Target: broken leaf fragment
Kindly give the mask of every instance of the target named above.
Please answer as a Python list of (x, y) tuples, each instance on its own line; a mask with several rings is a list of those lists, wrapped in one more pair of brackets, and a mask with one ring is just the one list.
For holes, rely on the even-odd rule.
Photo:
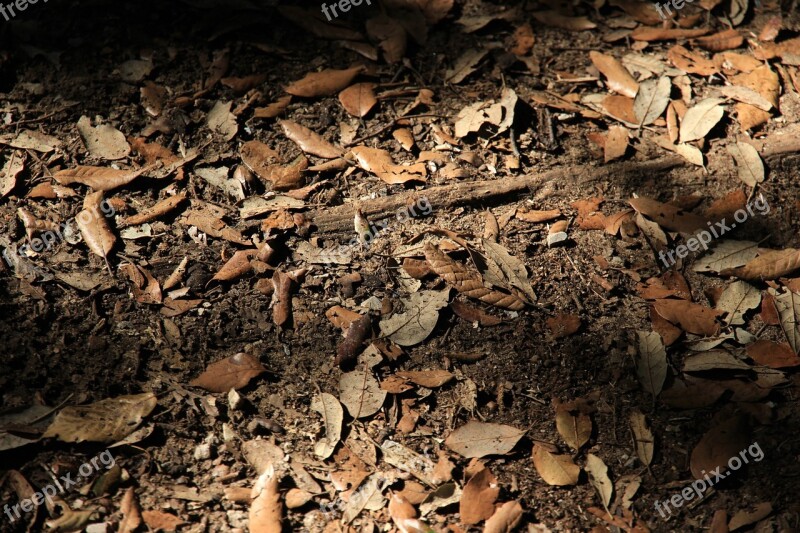
[(232, 389), (239, 389), (246, 386), (250, 380), (266, 371), (256, 357), (246, 353), (238, 353), (229, 357), (211, 364), (202, 374), (188, 384), (216, 393), (227, 392)]
[(150, 414), (157, 404), (155, 393), (149, 392), (144, 394), (122, 396), (103, 400), (87, 405), (66, 407), (59, 412), (54, 420), (44, 433), (42, 438), (56, 438), (65, 442), (115, 442), (123, 439), (135, 430), (146, 416)]
[(340, 403), (333, 395), (326, 393), (322, 393), (315, 396), (312, 400), (311, 405), (311, 409), (322, 415), (325, 429), (325, 436), (320, 439), (315, 445), (314, 450), (315, 455), (325, 460), (332, 455), (338, 442), (340, 441), (343, 422), (344, 413)]

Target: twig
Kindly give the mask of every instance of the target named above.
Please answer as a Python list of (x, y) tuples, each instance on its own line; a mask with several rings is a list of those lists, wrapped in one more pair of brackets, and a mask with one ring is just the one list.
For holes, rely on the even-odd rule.
[(10, 128), (16, 126), (44, 121), (72, 107), (78, 106), (79, 102), (76, 102), (71, 104), (66, 105), (61, 108), (57, 110), (37, 118), (21, 120), (13, 123), (0, 125), (0, 128)]

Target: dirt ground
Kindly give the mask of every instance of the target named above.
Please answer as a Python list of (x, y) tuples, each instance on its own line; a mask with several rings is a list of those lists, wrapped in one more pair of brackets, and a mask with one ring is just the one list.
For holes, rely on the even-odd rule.
[[(564, 95), (609, 92), (588, 54), (594, 50), (620, 57), (631, 50), (662, 54), (676, 42), (604, 41), (621, 9), (599, 2), (575, 2), (571, 12), (595, 21), (597, 29), (573, 32), (536, 21), (531, 14), (549, 7), (532, 1), (517, 5), (459, 0), (441, 21), (428, 25), (425, 44), (410, 41), (399, 62), (373, 61), (291, 23), (270, 1), (252, 10), (237, 2), (39, 3), (0, 28), (0, 164), (21, 156), (25, 166), (0, 202), (0, 244), (4, 250), (28, 242), (20, 209), (57, 224), (77, 217), (91, 188), (70, 183), (74, 196), (32, 197), (36, 185), (57, 183), (53, 174), (80, 165), (141, 169), (152, 162), (140, 150), (113, 161), (89, 153), (76, 126), (82, 117), (112, 125), (133, 145), (140, 136), (180, 157), (194, 149), (197, 156), (161, 178), (153, 172), (105, 193), (118, 215), (109, 224), (118, 238), (106, 261), (83, 242), (59, 240), (53, 249), (24, 258), (37, 272), (3, 261), (0, 279), (0, 407), (5, 413), (35, 405), (60, 407), (152, 392), (158, 403), (142, 424), (148, 433), (110, 450), (121, 470), (103, 491), (66, 490), (61, 496), (77, 517), (64, 530), (113, 531), (128, 514), (122, 500), (130, 486), (145, 517), (138, 530), (245, 531), (253, 518), (250, 501), (231, 489), (249, 489), (262, 472), (244, 450), (246, 441), (266, 441), (314, 478), (307, 479), (290, 469), (279, 477), (281, 499), (294, 487), (311, 495), (308, 503), (282, 510), (284, 531), (402, 531), (391, 509), (377, 504), (342, 526), (340, 507), (326, 515), (319, 507), (351, 497), (356, 486), (334, 482), (342, 471), (396, 472), (391, 492), (424, 485), (387, 463), (379, 445), (390, 439), (424, 456), (451, 461), (457, 487), (485, 465), (496, 478), (496, 502), (520, 502), (519, 531), (728, 531), (730, 517), (741, 517), (740, 531), (795, 531), (800, 528), (798, 375), (789, 364), (767, 386), (759, 379), (764, 366), (702, 371), (697, 382), (684, 380), (691, 338), (687, 333), (666, 348), (669, 363), (664, 389), (695, 382), (680, 409), (681, 392), (654, 398), (636, 375), (641, 332), (657, 331), (652, 301), (638, 284), (657, 277), (671, 290), (683, 286), (664, 271), (643, 230), (620, 234), (589, 228), (576, 202), (601, 197), (600, 218), (626, 211), (632, 195), (676, 204), (698, 214), (733, 191), (765, 199), (771, 210), (746, 222), (732, 236), (776, 251), (800, 247), (800, 154), (762, 149), (768, 177), (754, 188), (745, 185), (725, 146), (745, 137), (763, 140), (796, 125), (800, 101), (787, 73), (797, 67), (762, 61), (781, 73), (781, 112), (743, 135), (732, 111), (699, 142), (707, 166), (694, 165), (641, 137), (667, 128), (663, 120), (631, 133), (624, 155), (605, 163), (603, 146), (592, 141), (620, 122), (600, 112), (593, 116), (542, 105), (536, 98), (545, 90)], [(445, 303), (423, 341), (400, 347), (383, 337), (377, 323), (402, 309), (413, 284), (397, 248), (431, 231), (458, 264), (472, 265), (469, 254), (441, 234), (446, 229), (476, 245), (498, 220), (498, 243), (525, 265), (537, 300), (516, 311), (468, 298), (438, 272), (422, 276), (417, 290), (441, 291), (453, 286), (447, 298), (503, 319), (491, 326), (464, 319)], [(316, 185), (281, 216), (240, 217), (242, 202), (197, 175), (199, 169), (240, 166), (242, 145), (261, 140), (288, 165), (304, 152), (282, 130), (279, 119), (293, 120), (341, 147), (342, 123), (355, 126), (355, 143), (388, 150), (395, 162), (415, 163), (422, 151), (438, 152), (440, 160), (424, 162), (428, 180), (391, 184), (353, 163), (329, 172), (305, 172), (305, 185)], [(453, 375), (448, 384), (391, 393), (375, 415), (355, 419), (346, 412), (341, 442), (329, 458), (314, 455), (327, 426), (311, 403), (323, 392), (339, 398), (342, 374), (370, 368), (359, 359), (335, 363), (345, 336), (325, 314), (336, 305), (372, 318), (371, 336), (384, 360), (368, 372), (383, 382), (400, 371), (444, 370)], [(73, 471), (112, 442), (68, 442), (45, 437), (20, 447), (0, 447), (0, 508), (26, 494), (20, 476), (36, 490), (53, 482), (49, 471)], [(744, 427), (738, 441), (763, 450), (763, 460), (755, 461), (665, 519), (654, 509), (693, 481), (692, 453), (705, 438), (727, 451), (731, 440), (712, 432), (732, 419)], [(254, 118), (255, 111), (281, 99), (287, 86), (316, 70), (345, 68), (365, 64), (359, 79), (393, 92), (361, 119), (350, 115), (335, 96), (294, 97), (276, 118)], [(299, 252), (302, 243), (320, 247), (344, 246), (356, 235), (351, 222), (320, 227), (314, 221), (361, 204), (369, 221), (389, 221), (370, 246), (347, 247), (352, 259), (342, 264), (317, 264)], [(471, 460), (445, 442), (453, 431), (473, 420), (507, 425), (525, 432), (510, 451)], [(454, 140), (455, 117), (470, 104), (500, 100), (505, 87), (518, 96), (512, 135), (485, 130)], [(212, 363), (241, 352), (252, 355), (267, 370), (237, 389), (241, 399), (189, 385)], [(697, 253), (675, 268), (687, 281), (693, 301), (711, 308), (736, 277), (693, 272)], [(547, 484), (531, 458), (536, 444), (585, 468), (577, 483)], [(176, 193), (188, 197), (181, 206), (150, 221), (150, 235), (120, 238), (121, 221)], [(244, 244), (197, 229), (185, 213), (217, 205), (227, 226), (247, 237)], [(784, 330), (761, 305), (751, 309), (740, 327), (762, 340), (786, 343)], [(558, 405), (573, 401), (572, 421), (590, 419), (588, 442), (571, 448), (556, 428)], [(479, 531), (483, 522), (467, 525), (457, 501), (421, 517), (436, 531)], [(267, 240), (273, 250), (233, 277), (212, 280), (237, 250), (253, 250)], [(643, 465), (631, 427), (631, 412), (643, 412), (655, 439), (651, 463)], [(58, 517), (43, 508), (14, 522), (0, 514), (0, 531), (40, 531)], [(195, 304), (169, 313), (166, 288), (152, 301), (153, 283), (163, 285), (185, 257), (188, 267), (174, 299)], [(526, 20), (533, 23), (532, 69), (507, 51), (513, 34)], [(209, 112), (219, 102), (232, 102), (238, 129), (231, 138), (207, 126)], [(397, 222), (392, 197), (430, 198), (430, 215)], [(748, 39), (757, 35), (780, 7), (762, 2), (736, 28)], [(243, 93), (221, 82), (207, 86), (222, 50), (227, 54), (224, 77), (265, 76)], [(601, 459), (615, 488), (607, 507), (586, 468), (591, 456)], [(62, 144), (48, 152), (8, 144), (24, 129), (57, 138)], [(465, 51), (489, 51), (461, 82), (447, 81), (447, 71)], [(146, 113), (139, 93), (147, 80), (168, 91), (159, 118)], [(532, 181), (506, 193), (468, 194), (455, 186), (486, 180), (500, 187), (528, 175)], [(336, 20), (359, 32), (381, 8), (363, 5)], [(410, 112), (424, 117), (397, 122), (422, 88), (433, 92), (433, 101)], [(150, 57), (153, 68), (133, 82), (120, 67)], [(548, 247), (548, 233), (557, 220), (569, 221), (567, 241)], [(704, 94), (727, 77), (692, 75), (694, 92)], [(458, 18), (494, 14), (487, 26), (468, 33)], [(405, 151), (391, 133), (407, 125), (418, 147)], [(792, 283), (787, 272), (781, 281), (751, 281), (759, 295)], [(522, 214), (559, 209), (560, 217), (542, 224), (525, 220)], [(263, 196), (270, 185), (253, 178), (244, 187), (246, 197)], [(0, 431), (35, 439), (37, 430), (6, 422)], [(372, 446), (373, 465), (344, 442), (349, 439)], [(696, 25), (725, 30), (715, 12), (698, 19)], [(281, 276), (297, 279), (276, 306)], [(748, 361), (744, 346), (727, 345), (739, 362)], [(284, 323), (275, 316), (288, 297), (290, 315)], [(797, 36), (788, 18), (779, 41)], [(592, 79), (572, 84), (566, 74)], [(309, 155), (311, 166), (325, 161)]]

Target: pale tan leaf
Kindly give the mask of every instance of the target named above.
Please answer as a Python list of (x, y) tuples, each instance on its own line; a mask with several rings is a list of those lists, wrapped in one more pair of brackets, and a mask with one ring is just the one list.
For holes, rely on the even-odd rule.
[(418, 344), (426, 339), (434, 329), (439, 319), (439, 310), (446, 306), (448, 302), (450, 289), (446, 289), (442, 291), (435, 291), (425, 290), (414, 293), (408, 298), (403, 300), (405, 308), (403, 312), (394, 314), (381, 320), (380, 325), (381, 334), (389, 338), (401, 346), (410, 346)]
[(77, 128), (82, 138), (87, 149), (92, 156), (108, 160), (117, 160), (128, 156), (131, 152), (131, 148), (126, 139), (124, 134), (109, 124), (104, 124), (92, 127), (90, 118), (82, 115), (77, 124)]
[(639, 343), (638, 356), (636, 360), (636, 369), (639, 380), (645, 390), (656, 397), (661, 391), (667, 375), (668, 368), (667, 363), (666, 350), (663, 342), (659, 334), (655, 332), (638, 331)]
[(445, 445), (450, 449), (466, 458), (482, 457), (489, 455), (504, 455), (510, 452), (526, 432), (508, 425), (471, 421), (451, 432), (445, 441)]
[(608, 127), (610, 128), (605, 140), (604, 153), (604, 161), (607, 163), (616, 159), (623, 157), (627, 151), (629, 142), (629, 136), (627, 128), (617, 125)]
[(354, 371), (341, 374), (339, 385), (339, 398), (353, 418), (365, 418), (374, 414), (380, 410), (388, 393), (381, 389), (378, 382), (371, 373), (362, 371)]
[(663, 76), (657, 80), (648, 80), (640, 84), (639, 91), (636, 95), (634, 102), (634, 113), (639, 124), (642, 125), (648, 125), (652, 123), (661, 116), (669, 103), (672, 85), (669, 77)]
[(722, 240), (717, 243), (710, 253), (706, 254), (694, 262), (693, 269), (696, 272), (713, 272), (717, 273), (743, 266), (755, 258), (758, 252), (758, 243), (746, 241)]
[(652, 461), (654, 453), (654, 437), (647, 423), (645, 415), (639, 409), (634, 409), (630, 415), (630, 420), (631, 426), (634, 436), (635, 447), (637, 456), (644, 466), (648, 466)]
[(591, 483), (597, 491), (605, 508), (607, 509), (613, 493), (613, 484), (608, 475), (608, 468), (600, 458), (592, 454), (588, 454), (585, 469), (588, 474)]
[(143, 522), (142, 512), (136, 496), (134, 487), (130, 487), (125, 490), (120, 505), (120, 510), (123, 516), (118, 527), (118, 533), (133, 533)]
[(550, 452), (543, 446), (537, 443), (533, 449), (533, 460), (535, 468), (544, 481), (550, 485), (557, 486), (564, 486), (577, 484), (580, 474), (581, 468), (574, 463), (571, 455), (557, 455)]
[(800, 294), (787, 289), (785, 292), (779, 293), (771, 288), (769, 292), (773, 298), (780, 322), (781, 327), (790, 345), (796, 354), (800, 351)]
[(197, 386), (212, 392), (227, 392), (232, 389), (239, 389), (244, 387), (255, 377), (266, 371), (256, 357), (242, 352), (213, 363), (199, 376), (190, 382), (190, 386)]
[(531, 285), (526, 267), (521, 260), (511, 255), (506, 248), (499, 244), (490, 240), (484, 239), (481, 240), (487, 259), (494, 262), (498, 266), (510, 285), (520, 290), (532, 301), (536, 301), (537, 297)]
[(593, 427), (591, 418), (588, 414), (576, 409), (577, 410), (570, 409), (570, 404), (560, 404), (556, 412), (556, 427), (558, 432), (567, 444), (573, 449), (577, 451), (588, 441), (591, 435)]
[(735, 161), (739, 177), (747, 186), (754, 187), (765, 180), (765, 173), (764, 166), (758, 151), (753, 146), (745, 142), (736, 142), (738, 143), (728, 145), (727, 149)]
[(319, 439), (314, 446), (314, 454), (323, 459), (326, 459), (332, 455), (338, 443), (341, 439), (342, 428), (343, 424), (344, 412), (339, 402), (333, 395), (326, 393), (321, 393), (314, 396), (311, 403), (311, 409), (319, 413), (323, 416), (323, 421), (325, 428), (325, 436)]
[(281, 120), (279, 123), (287, 137), (294, 142), (306, 153), (326, 159), (333, 159), (343, 156), (343, 151), (341, 148), (334, 146), (319, 135), (306, 127), (289, 120)]
[(488, 53), (487, 49), (479, 48), (470, 48), (462, 54), (456, 59), (452, 69), (448, 69), (445, 74), (445, 80), (450, 83), (454, 84), (458, 84), (475, 71), (477, 65)]
[(236, 117), (231, 111), (232, 102), (225, 102), (217, 101), (209, 112), (206, 121), (209, 128), (223, 137), (227, 141), (232, 140), (238, 132), (238, 125)]
[(55, 419), (43, 434), (43, 438), (56, 438), (65, 442), (115, 442), (123, 439), (135, 430), (145, 417), (150, 414), (157, 404), (155, 393), (149, 392), (136, 395), (121, 396), (103, 400), (87, 405), (66, 407), (57, 414)]
[(760, 502), (749, 507), (749, 508), (738, 511), (731, 519), (726, 526), (725, 532), (732, 531), (736, 531), (746, 526), (759, 523), (773, 513), (773, 507), (771, 502)]
[(681, 122), (680, 133), (681, 144), (703, 138), (717, 125), (724, 115), (724, 109), (720, 104), (722, 100), (715, 98), (708, 98), (701, 101), (694, 106), (688, 109)]
[(399, 371), (396, 375), (420, 386), (428, 388), (438, 388), (450, 382), (455, 376), (451, 373), (444, 370), (426, 370), (422, 371)]
[(688, 356), (684, 360), (682, 370), (685, 372), (702, 372), (714, 370), (718, 370), (729, 371), (733, 370), (744, 371), (748, 371), (752, 368), (726, 350), (720, 349), (715, 349)]
[(737, 281), (727, 287), (717, 301), (716, 308), (727, 313), (725, 322), (730, 325), (741, 325), (745, 324), (744, 315), (747, 311), (757, 308), (761, 302), (761, 293), (757, 288), (750, 284), (743, 281)]

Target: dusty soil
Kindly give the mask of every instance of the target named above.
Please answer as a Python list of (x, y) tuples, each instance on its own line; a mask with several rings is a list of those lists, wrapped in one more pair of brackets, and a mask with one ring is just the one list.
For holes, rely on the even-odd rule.
[[(112, 494), (91, 501), (74, 491), (65, 500), (96, 504), (100, 510), (91, 522), (118, 519), (122, 489), (134, 485), (142, 509), (169, 511), (188, 523), (181, 531), (226, 531), (245, 526), (248, 506), (223, 497), (225, 486), (250, 486), (255, 473), (242, 456), (239, 442), (262, 436), (319, 469), (312, 451), (324, 428), (309, 403), (319, 391), (337, 394), (341, 370), (332, 362), (343, 335), (324, 315), (336, 303), (352, 309), (372, 297), (398, 305), (405, 294), (391, 250), (433, 226), (476, 237), (483, 234), (487, 208), (500, 218), (514, 208), (558, 209), (572, 218), (574, 201), (603, 195), (606, 215), (621, 210), (633, 193), (665, 201), (690, 194), (700, 196), (704, 206), (742, 186), (735, 169), (712, 156), (737, 126), (727, 122), (708, 140), (708, 170), (683, 164), (659, 173), (639, 172), (636, 165), (665, 156), (647, 144), (630, 151), (618, 174), (601, 176), (602, 158), (584, 134), (604, 129), (600, 122), (533, 111), (518, 127), (522, 169), (510, 171), (503, 162), (512, 149), (507, 139), (467, 142), (472, 151), (499, 170), (458, 163), (467, 175), (460, 180), (501, 179), (571, 166), (582, 170), (562, 181), (545, 183), (521, 194), (454, 207), (434, 205), (430, 216), (390, 226), (368, 250), (357, 250), (351, 265), (313, 267), (292, 296), (292, 324), (280, 328), (272, 320), (271, 298), (255, 286), (272, 272), (252, 273), (228, 283), (208, 283), (237, 246), (214, 237), (203, 246), (191, 238), (176, 211), (153, 223), (155, 237), (125, 242), (110, 268), (82, 244), (63, 243), (31, 260), (48, 271), (80, 273), (96, 284), (86, 292), (58, 280), (20, 279), (8, 267), (0, 277), (0, 405), (4, 410), (36, 404), (78, 404), (152, 390), (159, 397), (151, 435), (133, 446), (114, 448), (113, 455), (129, 476)], [(383, 377), (397, 370), (446, 369), (456, 374), (458, 382), (418, 398), (419, 422), (411, 434), (395, 432), (397, 399), (372, 418), (355, 424), (377, 441), (390, 437), (417, 451), (437, 454), (449, 432), (473, 418), (528, 429), (512, 453), (485, 461), (500, 482), (500, 501), (519, 500), (524, 508), (523, 524), (543, 524), (555, 532), (614, 528), (586, 509), (603, 507), (585, 473), (577, 486), (555, 488), (544, 483), (530, 460), (533, 442), (559, 443), (552, 402), (594, 397), (593, 432), (589, 444), (576, 454), (581, 465), (589, 452), (602, 458), (615, 480), (624, 475), (641, 475), (641, 488), (633, 500), (634, 526), (655, 531), (698, 531), (709, 527), (714, 512), (723, 508), (730, 516), (756, 502), (771, 502), (774, 510), (758, 531), (790, 531), (800, 527), (796, 484), (800, 454), (797, 378), (754, 403), (722, 399), (708, 407), (684, 411), (670, 408), (641, 389), (633, 363), (637, 330), (652, 331), (647, 302), (637, 294), (633, 270), (641, 280), (661, 274), (657, 260), (643, 238), (624, 240), (601, 231), (570, 230), (567, 246), (547, 247), (547, 227), (512, 218), (500, 233), (500, 243), (527, 264), (540, 306), (502, 315), (499, 327), (476, 327), (445, 308), (429, 338), (379, 369)], [(269, 6), (257, 12), (175, 3), (54, 2), (30, 7), (24, 17), (2, 26), (0, 105), (12, 121), (0, 124), (0, 134), (11, 134), (23, 127), (40, 130), (65, 142), (60, 156), (32, 158), (12, 194), (0, 203), (0, 233), (21, 244), (26, 233), (16, 211), (23, 207), (41, 218), (64, 222), (81, 211), (79, 198), (31, 199), (25, 193), (63, 167), (100, 163), (85, 156), (75, 125), (81, 116), (100, 116), (128, 135), (138, 136), (151, 121), (139, 104), (139, 85), (121, 81), (116, 69), (127, 60), (152, 52), (155, 67), (149, 77), (178, 96), (197, 92), (215, 50), (230, 48), (229, 76), (264, 73), (259, 106), (277, 100), (286, 85), (318, 67), (345, 68), (360, 58), (292, 26)], [(554, 71), (583, 72), (591, 65), (586, 50), (612, 50), (598, 32), (572, 33), (542, 26), (534, 28), (541, 74), (532, 74), (519, 64), (503, 65), (501, 55), (456, 87), (443, 81), (456, 51), (506, 39), (515, 27), (500, 21), (475, 34), (464, 34), (453, 19), (476, 6), (458, 3), (449, 17), (431, 29), (427, 45), (410, 47), (408, 67), (372, 63), (371, 72), (379, 82), (430, 88), (437, 96), (429, 113), (452, 118), (470, 102), (498, 98), (504, 82), (526, 103), (532, 91), (553, 87)], [(748, 413), (765, 458), (716, 488), (705, 500), (665, 521), (654, 511), (653, 503), (670, 498), (690, 480), (689, 452), (716, 421), (734, 412)], [(207, 113), (218, 99), (243, 103), (244, 98), (219, 84), (187, 106), (169, 108), (175, 131), (150, 138), (171, 149), (203, 147), (194, 166), (238, 165), (238, 146), (251, 139), (266, 142), (289, 161), (301, 153), (273, 121), (240, 116), (238, 136), (227, 142), (204, 127)], [(772, 248), (798, 247), (798, 155), (770, 158), (768, 179), (760, 188), (772, 208), (769, 214), (748, 223), (736, 236)], [(203, 302), (198, 308), (171, 318), (132, 297), (130, 282), (116, 270), (123, 258), (147, 268), (157, 280), (165, 280), (185, 256), (190, 258), (186, 284)], [(268, 372), (238, 392), (247, 400), (235, 411), (222, 393), (210, 407), (206, 393), (186, 386), (211, 363), (240, 351), (256, 356)], [(50, 482), (43, 465), (77, 466), (104, 446), (45, 441), (0, 453), (0, 470), (20, 470), (36, 488)], [(338, 172), (324, 183), (306, 202), (312, 209), (411, 190), (411, 185), (387, 185), (371, 174)], [(294, 100), (283, 114), (331, 140), (338, 139), (340, 122), (352, 120), (333, 97)], [(114, 192), (127, 216), (156, 201), (168, 183), (146, 177)], [(656, 436), (655, 458), (648, 469), (635, 458), (628, 413), (641, 408)], [(313, 227), (280, 233), (270, 265), (287, 271), (308, 266), (292, 252), (315, 234)], [(311, 531), (325, 522), (316, 509), (334, 496), (330, 484), (322, 483), (326, 493), (285, 514), (285, 531)], [(188, 171), (177, 187), (189, 196), (237, 211), (229, 198)], [(383, 105), (360, 122), (359, 136), (388, 124), (412, 97)], [(557, 312), (580, 316), (578, 333), (554, 340), (545, 320)], [(683, 271), (698, 302), (727, 279)], [(780, 327), (765, 325), (756, 314), (745, 327), (762, 338), (783, 341)], [(365, 141), (404, 157), (388, 132)], [(457, 506), (432, 516), (436, 528), (458, 523)], [(348, 231), (318, 235), (320, 244), (345, 244), (353, 235)], [(336, 280), (354, 271), (364, 278), (350, 295)], [(421, 123), (413, 130), (426, 150), (434, 146), (429, 124)], [(467, 379), (477, 386), (476, 408), (471, 412), (463, 407)], [(541, 120), (553, 121), (556, 146), (546, 146)], [(669, 350), (672, 368), (680, 369), (687, 350), (678, 346)], [(261, 224), (234, 217), (228, 220), (249, 235)], [(25, 531), (27, 524), (2, 518), (0, 531)], [(211, 438), (212, 456), (196, 455), (196, 448)], [(420, 191), (453, 181), (434, 175)], [(602, 269), (594, 257), (615, 258), (616, 268)], [(0, 502), (17, 501), (6, 484), (0, 488)], [(469, 461), (452, 456), (458, 480)], [(370, 12), (354, 12), (349, 22), (357, 28)], [(445, 288), (440, 278), (425, 278), (424, 288)], [(391, 523), (385, 511), (371, 514), (378, 524)], [(238, 437), (223, 443), (223, 423)], [(614, 285), (610, 292), (595, 282), (594, 274)], [(478, 362), (465, 362), (463, 354), (481, 354)], [(26, 84), (41, 84), (43, 91), (33, 95)], [(40, 516), (31, 530), (44, 528)], [(770, 122), (764, 133), (782, 127)]]

